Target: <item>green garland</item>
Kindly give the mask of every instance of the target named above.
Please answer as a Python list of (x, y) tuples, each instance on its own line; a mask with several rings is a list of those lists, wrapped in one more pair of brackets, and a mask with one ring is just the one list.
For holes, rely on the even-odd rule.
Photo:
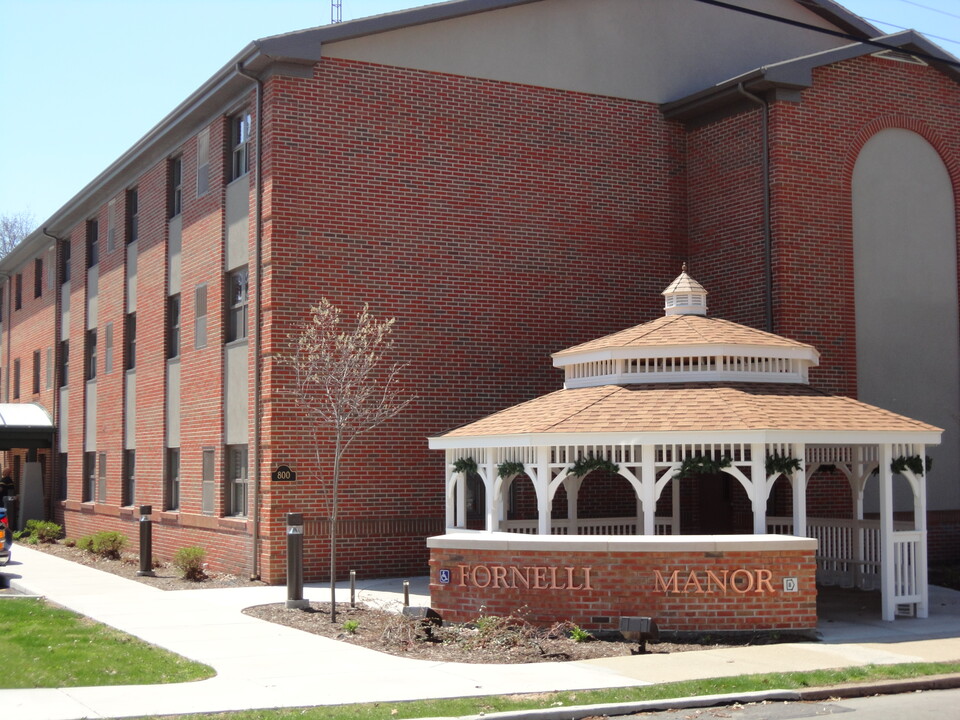
[(454, 462), (453, 467), (455, 472), (460, 473), (477, 473), (477, 462), (471, 457), (466, 458), (460, 458)]
[(526, 468), (522, 462), (514, 461), (504, 461), (498, 465), (497, 470), (499, 477), (506, 479), (526, 472)]
[(918, 454), (907, 457), (905, 456), (899, 456), (891, 462), (891, 471), (894, 473), (901, 473), (905, 470), (909, 470), (916, 475), (923, 475), (929, 472), (932, 467), (932, 459), (928, 456), (923, 461)]
[(614, 473), (619, 472), (619, 466), (607, 459), (599, 458), (590, 454), (585, 457), (579, 458), (570, 468), (569, 473), (574, 476), (583, 477), (594, 470), (601, 469)]
[(772, 455), (767, 455), (765, 466), (767, 477), (782, 473), (787, 476), (801, 469), (802, 465), (799, 459), (786, 455), (781, 455), (775, 451)]
[(722, 456), (719, 460), (715, 460), (709, 456), (697, 455), (685, 459), (682, 463), (673, 477), (678, 479), (703, 474), (716, 474), (728, 467), (732, 464), (732, 458), (727, 455)]

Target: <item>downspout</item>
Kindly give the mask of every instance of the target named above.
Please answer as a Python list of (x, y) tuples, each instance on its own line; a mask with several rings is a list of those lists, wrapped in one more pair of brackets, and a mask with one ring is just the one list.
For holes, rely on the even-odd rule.
[(254, 417), (253, 440), (253, 507), (252, 568), (251, 575), (252, 579), (259, 579), (260, 573), (259, 555), (260, 535), (260, 487), (261, 453), (261, 358), (262, 342), (261, 334), (262, 304), (261, 295), (263, 286), (262, 229), (262, 139), (263, 81), (244, 70), (242, 62), (238, 62), (236, 68), (238, 74), (251, 80), (256, 85), (256, 134), (255, 177), (255, 220), (254, 224), (255, 244), (256, 287), (254, 309)]
[(740, 94), (761, 107), (762, 113), (762, 141), (763, 206), (764, 265), (765, 305), (765, 325), (768, 332), (773, 332), (773, 286), (771, 210), (770, 165), (769, 140), (769, 106), (766, 100), (746, 90), (743, 83), (738, 83), (737, 89)]
[(52, 285), (55, 293), (53, 354), (54, 362), (53, 381), (52, 416), (55, 427), (50, 456), (51, 472), (51, 491), (48, 498), (47, 517), (52, 519), (54, 504), (60, 493), (53, 492), (59, 474), (58, 459), (59, 429), (61, 425), (59, 414), (60, 374), (61, 363), (60, 358), (60, 340), (62, 329), (62, 289), (60, 283), (61, 249), (62, 243), (67, 242), (47, 232), (47, 228), (43, 227), (41, 231), (44, 236), (51, 238), (54, 242), (54, 266), (49, 271), (54, 273)]

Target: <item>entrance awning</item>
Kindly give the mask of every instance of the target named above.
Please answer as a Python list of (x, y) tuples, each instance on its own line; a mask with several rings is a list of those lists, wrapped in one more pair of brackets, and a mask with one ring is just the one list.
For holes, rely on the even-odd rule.
[(33, 403), (0, 403), (0, 450), (46, 448), (51, 448), (53, 443), (54, 424), (49, 414), (41, 405)]

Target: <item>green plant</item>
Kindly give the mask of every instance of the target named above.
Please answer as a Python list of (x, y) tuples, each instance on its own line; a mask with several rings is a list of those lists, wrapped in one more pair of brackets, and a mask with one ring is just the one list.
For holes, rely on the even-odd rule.
[(120, 559), (120, 554), (127, 541), (126, 537), (121, 533), (114, 531), (102, 531), (80, 538), (77, 542), (77, 547), (105, 559)]
[(513, 461), (504, 461), (498, 465), (498, 475), (502, 478), (506, 479), (526, 472), (523, 462)]
[(589, 642), (595, 639), (591, 633), (576, 625), (572, 625), (570, 629), (570, 637), (577, 643)]
[(594, 470), (601, 469), (616, 474), (619, 470), (619, 466), (611, 461), (604, 458), (595, 457), (592, 453), (584, 457), (580, 457), (570, 468), (570, 474), (579, 477), (583, 477)]
[(66, 537), (68, 538), (64, 538), (63, 543), (66, 547), (77, 547), (77, 539)]
[(27, 521), (25, 529), (18, 534), (32, 544), (41, 543), (49, 544), (54, 543), (63, 535), (63, 530), (62, 526), (53, 522), (32, 519)]
[(173, 559), (173, 565), (180, 571), (182, 579), (200, 582), (207, 578), (204, 568), (205, 550), (197, 546), (178, 549)]
[(460, 458), (455, 461), (453, 465), (454, 471), (458, 473), (477, 473), (477, 462), (471, 457), (466, 458)]
[(801, 469), (802, 465), (799, 459), (787, 455), (783, 455), (775, 452), (771, 455), (767, 454), (765, 468), (767, 476), (772, 476), (778, 474), (782, 474), (787, 476)]
[(703, 474), (717, 474), (732, 464), (732, 460), (728, 455), (724, 455), (718, 460), (714, 460), (711, 456), (698, 455), (685, 458), (673, 477), (678, 479)]
[(907, 456), (900, 456), (894, 459), (891, 463), (891, 471), (894, 473), (901, 473), (905, 470), (909, 470), (916, 475), (923, 475), (932, 468), (932, 459), (928, 455), (924, 460), (918, 455)]
[(342, 626), (344, 631), (349, 634), (355, 634), (358, 629), (360, 624), (358, 620), (351, 619), (344, 622)]

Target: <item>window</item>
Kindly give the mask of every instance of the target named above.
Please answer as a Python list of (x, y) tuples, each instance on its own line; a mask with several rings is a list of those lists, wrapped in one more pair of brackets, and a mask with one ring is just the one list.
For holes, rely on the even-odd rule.
[(47, 290), (52, 290), (54, 287), (54, 280), (56, 264), (56, 251), (55, 247), (48, 248), (47, 255), (46, 266), (47, 270), (45, 274), (45, 286)]
[(53, 387), (54, 361), (54, 350), (51, 346), (46, 349), (46, 373), (45, 388), (50, 391)]
[(173, 359), (179, 357), (180, 353), (180, 294), (176, 294), (168, 297), (167, 332), (167, 359)]
[(97, 265), (99, 261), (99, 249), (98, 244), (99, 240), (98, 236), (99, 230), (98, 222), (94, 219), (87, 222), (86, 242), (87, 246), (87, 267), (91, 268)]
[(97, 502), (103, 504), (107, 503), (107, 474), (106, 469), (107, 457), (107, 453), (99, 453), (97, 485)]
[(104, 374), (112, 372), (113, 358), (113, 323), (108, 323), (105, 325), (104, 344)]
[(34, 298), (38, 298), (42, 296), (43, 288), (43, 258), (35, 258), (34, 263)]
[(82, 491), (82, 502), (92, 502), (94, 496), (96, 485), (96, 452), (84, 452), (84, 481)]
[(97, 372), (97, 330), (93, 329), (86, 332), (85, 363), (85, 380), (96, 380)]
[(33, 353), (32, 394), (40, 394), (41, 362), (41, 350), (37, 350)]
[(20, 399), (20, 360), (15, 358), (13, 368), (13, 399)]
[(122, 504), (125, 506), (130, 506), (135, 504), (135, 481), (136, 451), (131, 449), (126, 449), (123, 455), (123, 475)]
[(136, 366), (136, 351), (137, 333), (136, 312), (127, 313), (125, 320), (125, 370), (133, 370)]
[(126, 242), (129, 244), (137, 241), (138, 237), (139, 223), (139, 213), (138, 190), (135, 188), (127, 191), (126, 196)]
[(15, 289), (14, 309), (19, 311), (22, 307), (22, 274), (19, 273), (15, 275), (14, 283)]
[(180, 504), (180, 448), (169, 448), (166, 450), (165, 501), (165, 509), (170, 510), (179, 510)]
[(209, 158), (210, 132), (208, 127), (199, 133), (197, 141), (197, 198), (207, 193), (210, 188), (210, 167)]
[(111, 199), (108, 204), (107, 215), (107, 252), (113, 252), (116, 247), (116, 199)]
[(230, 181), (234, 180), (246, 174), (249, 169), (249, 143), (251, 116), (249, 112), (245, 112), (231, 118), (230, 138), (231, 144), (231, 166)]
[(207, 286), (205, 283), (195, 287), (195, 302), (194, 319), (195, 323), (194, 332), (194, 348), (198, 349), (206, 347), (207, 339)]
[(182, 158), (179, 157), (169, 160), (169, 215), (172, 219), (182, 212)]
[(57, 499), (62, 500), (67, 499), (67, 494), (68, 484), (67, 480), (68, 476), (68, 453), (59, 453), (57, 464), (58, 476)]
[(214, 514), (215, 492), (215, 450), (212, 448), (203, 448), (202, 454), (201, 512), (208, 515)]
[(248, 493), (247, 445), (232, 445), (226, 447), (227, 463), (227, 480), (228, 484), (227, 493), (229, 500), (228, 514), (236, 516), (246, 516), (248, 509)]
[(71, 277), (71, 246), (70, 242), (63, 242), (61, 246), (60, 283), (64, 284), (70, 281)]
[(65, 387), (68, 385), (69, 375), (69, 340), (64, 340), (60, 342), (59, 369), (59, 381), (61, 387)]
[(229, 272), (227, 286), (228, 297), (227, 302), (227, 342), (245, 338), (247, 333), (248, 272), (246, 267)]

